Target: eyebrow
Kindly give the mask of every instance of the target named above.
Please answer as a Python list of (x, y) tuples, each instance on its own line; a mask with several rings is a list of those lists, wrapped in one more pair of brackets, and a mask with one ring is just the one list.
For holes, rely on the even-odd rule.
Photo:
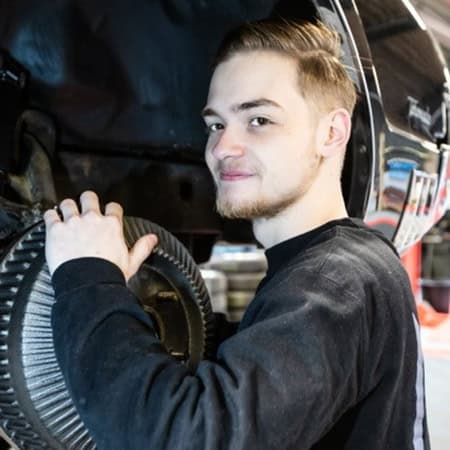
[[(280, 105), (272, 100), (264, 98), (259, 98), (261, 99), (257, 99), (245, 102), (232, 106), (231, 110), (235, 112), (239, 112), (264, 106), (270, 106), (278, 108), (283, 109)], [(201, 111), (202, 117), (209, 116), (215, 116), (219, 115), (214, 109), (207, 107)]]

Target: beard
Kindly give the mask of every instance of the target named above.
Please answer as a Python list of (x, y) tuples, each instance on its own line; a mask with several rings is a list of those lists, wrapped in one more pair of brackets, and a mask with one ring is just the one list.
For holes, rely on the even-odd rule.
[(224, 194), (220, 192), (220, 188), (216, 186), (216, 210), (222, 217), (230, 219), (245, 219), (249, 220), (262, 219), (269, 219), (275, 217), (303, 198), (316, 178), (323, 158), (317, 156), (312, 159), (303, 177), (300, 177), (299, 183), (288, 191), (279, 195), (276, 199), (261, 194), (257, 197), (241, 201), (231, 200)]
[(260, 218), (272, 218), (276, 216), (284, 210), (296, 202), (302, 194), (297, 192), (293, 192), (276, 200), (267, 199), (263, 197), (245, 202), (240, 203), (231, 201), (218, 193), (216, 201), (216, 207), (217, 211), (222, 217), (232, 219), (245, 219), (252, 220)]

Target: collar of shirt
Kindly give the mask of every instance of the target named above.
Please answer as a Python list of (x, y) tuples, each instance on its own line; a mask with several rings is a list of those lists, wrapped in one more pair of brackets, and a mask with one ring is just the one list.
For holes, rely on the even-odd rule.
[(328, 222), (314, 229), (284, 241), (266, 250), (265, 253), (268, 264), (268, 268), (265, 280), (266, 281), (272, 277), (281, 267), (287, 263), (294, 257), (308, 248), (319, 242), (325, 237), (325, 233), (338, 226), (355, 226), (355, 224), (349, 217)]

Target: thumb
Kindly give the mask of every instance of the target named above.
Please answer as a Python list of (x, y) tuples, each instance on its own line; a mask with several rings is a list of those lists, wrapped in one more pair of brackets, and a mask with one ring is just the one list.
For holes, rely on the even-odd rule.
[(158, 241), (157, 236), (153, 234), (149, 234), (143, 236), (136, 241), (129, 253), (129, 264), (128, 269), (127, 279), (131, 278), (138, 270), (141, 265), (149, 256), (153, 250)]

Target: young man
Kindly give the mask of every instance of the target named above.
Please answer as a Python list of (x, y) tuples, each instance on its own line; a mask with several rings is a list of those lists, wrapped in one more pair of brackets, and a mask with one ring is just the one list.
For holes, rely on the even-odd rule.
[(340, 60), (339, 36), (321, 25), (268, 21), (243, 26), (228, 37), (219, 53), (203, 115), (209, 131), (205, 157), (217, 187), (217, 209), (225, 216), (252, 219), (255, 236), (267, 249), (268, 271), (236, 332), (219, 346), (216, 361), (202, 361), (194, 375), (167, 354), (155, 335), (151, 322), (125, 284), (149, 255), (157, 239), (144, 235), (129, 252), (122, 236), (122, 208), (110, 202), (102, 215), (94, 192), (82, 193), (80, 212), (72, 199), (61, 202), (62, 220), (53, 209), (45, 214), (47, 229), (47, 258), (55, 289), (53, 320), (56, 354), (78, 410), (100, 449), (116, 450), (173, 449), (253, 449), (414, 450), (429, 449), (423, 392), (423, 368), (419, 345), (414, 301), (407, 277), (391, 244), (358, 221), (348, 219), (340, 185), (340, 175), (351, 126), (351, 114), (355, 101), (355, 90)]

